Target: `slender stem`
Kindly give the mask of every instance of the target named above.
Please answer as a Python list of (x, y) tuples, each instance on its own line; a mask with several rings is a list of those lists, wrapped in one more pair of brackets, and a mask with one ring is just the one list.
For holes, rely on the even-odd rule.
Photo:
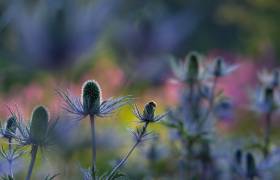
[(140, 143), (142, 140), (142, 139), (146, 132), (149, 122), (146, 122), (140, 135), (139, 134), (139, 139), (137, 139), (136, 143), (135, 143), (124, 158), (113, 168), (109, 175), (106, 179), (106, 180), (110, 180), (111, 178), (115, 173), (127, 160), (134, 150)]
[(272, 115), (269, 111), (266, 115), (265, 123), (264, 136), (264, 157), (267, 157), (269, 155), (270, 143), (271, 127), (271, 115)]
[(13, 179), (13, 175), (12, 162), (12, 157), (13, 159), (12, 154), (12, 150), (13, 152), (12, 145), (12, 138), (8, 138), (8, 142), (9, 154), (11, 156), (11, 160), (10, 158), (8, 162), (9, 162), (9, 174)]
[(214, 80), (213, 85), (211, 91), (211, 95), (209, 101), (209, 106), (205, 114), (199, 123), (199, 127), (202, 126), (202, 125), (208, 118), (213, 109), (214, 105), (215, 97), (215, 92), (218, 81), (218, 77), (215, 77)]
[(92, 171), (93, 177), (95, 180), (96, 164), (96, 142), (95, 127), (95, 119), (94, 115), (90, 115), (91, 132), (91, 139), (92, 143), (91, 141), (92, 149)]
[(32, 173), (36, 158), (38, 147), (37, 145), (32, 145), (31, 155), (31, 159), (29, 167), (28, 172), (26, 179), (26, 180), (30, 180), (31, 178)]

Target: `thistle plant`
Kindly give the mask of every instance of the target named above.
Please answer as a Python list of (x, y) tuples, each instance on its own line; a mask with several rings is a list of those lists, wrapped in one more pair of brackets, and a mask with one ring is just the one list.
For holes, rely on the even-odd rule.
[(1, 136), (8, 140), (8, 151), (5, 150), (3, 146), (1, 147), (0, 152), (0, 157), (4, 158), (8, 163), (9, 168), (8, 166), (9, 172), (8, 177), (9, 179), (13, 179), (14, 178), (13, 171), (13, 162), (17, 159), (22, 155), (22, 151), (18, 151), (18, 149), (13, 147), (13, 139), (15, 136), (17, 127), (16, 116), (12, 115), (13, 116), (9, 117), (4, 128), (3, 129), (1, 124), (0, 132)]
[[(203, 66), (207, 63), (201, 63), (204, 59), (203, 56), (192, 52), (187, 57), (184, 62), (179, 62), (179, 65), (173, 60), (172, 64), (172, 69), (177, 78), (185, 84), (182, 96), (182, 100), (177, 108), (172, 109), (168, 119), (165, 123), (167, 126), (173, 128), (177, 133), (182, 146), (184, 150), (183, 150), (181, 155), (182, 161), (186, 166), (182, 167), (182, 172), (186, 172), (186, 168), (190, 178), (199, 178), (206, 179), (210, 177), (214, 177), (214, 174), (208, 174), (205, 172), (214, 172), (215, 166), (211, 156), (212, 149), (209, 141), (213, 138), (214, 132), (213, 132), (215, 121), (214, 122), (216, 110), (224, 106), (220, 105), (225, 103), (225, 98), (222, 93), (216, 94), (219, 79), (228, 75), (235, 70), (238, 66), (227, 64), (223, 58), (218, 57), (211, 63), (207, 66)], [(197, 169), (203, 169), (202, 173)]]
[(257, 87), (255, 94), (251, 98), (253, 102), (253, 110), (257, 111), (259, 113), (264, 116), (264, 120), (263, 137), (264, 139), (262, 147), (262, 151), (265, 158), (266, 158), (270, 155), (271, 138), (272, 118), (275, 113), (278, 109), (280, 104), (279, 89), (279, 72), (278, 70), (274, 70), (273, 72), (269, 74), (268, 72), (263, 71), (263, 73), (258, 75), (261, 82), (261, 87)]
[(16, 140), (17, 140), (20, 146), (31, 146), (31, 158), (27, 174), (25, 179), (30, 180), (32, 175), (32, 173), (36, 159), (37, 153), (39, 148), (45, 148), (50, 145), (51, 145), (51, 137), (50, 135), (53, 130), (55, 126), (56, 122), (50, 122), (49, 113), (46, 107), (42, 106), (38, 106), (33, 109), (33, 110), (29, 124), (25, 125), (22, 119), (23, 118), (19, 118), (17, 122), (17, 127), (19, 131), (19, 135), (16, 136)]
[(113, 98), (107, 99), (109, 100), (102, 101), (102, 93), (101, 89), (99, 85), (96, 81), (92, 80), (88, 80), (83, 84), (82, 89), (81, 97), (76, 97), (72, 95), (67, 91), (66, 92), (62, 91), (58, 91), (58, 94), (61, 96), (65, 103), (64, 108), (66, 111), (73, 115), (75, 119), (80, 120), (86, 118), (88, 115), (89, 117), (91, 127), (92, 161), (92, 174), (95, 180), (96, 168), (96, 146), (95, 117), (105, 117), (110, 115), (116, 110), (122, 106), (127, 104), (130, 100), (130, 96), (121, 97), (113, 99)]
[(142, 114), (140, 112), (137, 106), (135, 104), (134, 109), (134, 113), (137, 118), (138, 118), (139, 122), (143, 124), (140, 128), (138, 128), (134, 131), (132, 131), (132, 133), (135, 139), (135, 143), (122, 160), (113, 168), (109, 174), (106, 179), (107, 180), (113, 179), (114, 176), (118, 170), (119, 169), (124, 165), (129, 157), (138, 145), (147, 140), (151, 138), (150, 137), (152, 133), (147, 130), (148, 127), (150, 123), (154, 123), (158, 122), (163, 119), (166, 115), (166, 114), (159, 115), (155, 115), (156, 105), (157, 104), (153, 101), (150, 102), (146, 104)]

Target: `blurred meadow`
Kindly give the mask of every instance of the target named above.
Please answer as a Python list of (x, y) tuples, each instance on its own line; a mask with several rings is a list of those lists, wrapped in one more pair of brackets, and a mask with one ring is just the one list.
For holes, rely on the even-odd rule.
[[(40, 104), (49, 108), (51, 122), (58, 118), (53, 145), (39, 150), (32, 177), (31, 179), (42, 179), (48, 175), (59, 174), (54, 179), (84, 179), (80, 169), (91, 167), (91, 151), (90, 128), (87, 117), (77, 123), (63, 109), (64, 102), (57, 92), (67, 89), (76, 96), (80, 96), (83, 83), (88, 80), (96, 80), (101, 86), (103, 99), (132, 95), (133, 102), (119, 108), (110, 116), (96, 119), (97, 171), (101, 174), (112, 168), (126, 153), (133, 144), (134, 140), (129, 130), (139, 125), (133, 111), (133, 104), (137, 104), (141, 112), (147, 102), (154, 100), (157, 104), (156, 114), (161, 114), (180, 106), (185, 85), (177, 79), (170, 65), (171, 59), (182, 60), (191, 52), (195, 51), (203, 55), (202, 65), (208, 66), (216, 57), (223, 57), (226, 63), (235, 64), (239, 67), (226, 77), (221, 77), (217, 86), (217, 91), (230, 99), (232, 109), (228, 112), (224, 109), (216, 118), (215, 146), (221, 147), (213, 153), (215, 157), (231, 153), (238, 149), (253, 153), (257, 163), (261, 161), (261, 153), (257, 150), (248, 148), (248, 142), (257, 142), (262, 139), (265, 123), (263, 114), (253, 111), (251, 97), (260, 84), (259, 76), (264, 70), (271, 71), (279, 67), (280, 45), (280, 2), (276, 0), (153, 0), (133, 1), (120, 0), (0, 0), (0, 117), (3, 125), (12, 112), (18, 112), (27, 123), (31, 118), (32, 110)], [(180, 173), (180, 151), (181, 145), (176, 133), (164, 123), (151, 124), (149, 128), (157, 137), (143, 143), (133, 152), (126, 165), (120, 169), (129, 179), (215, 179), (214, 176), (196, 178)], [(24, 154), (14, 164), (14, 179), (25, 179), (29, 162), (30, 147), (23, 147)], [(272, 116), (271, 143), (271, 151), (278, 150), (280, 133), (279, 115), (277, 110)], [(0, 175), (8, 174), (7, 166), (4, 158), (0, 159)], [(0, 142), (3, 148), (9, 148), (6, 140), (1, 138)], [(274, 179), (280, 176), (279, 172), (269, 178)], [(258, 179), (269, 179), (266, 175)], [(232, 179), (227, 176), (221, 179)], [(280, 152), (278, 156), (280, 163)]]

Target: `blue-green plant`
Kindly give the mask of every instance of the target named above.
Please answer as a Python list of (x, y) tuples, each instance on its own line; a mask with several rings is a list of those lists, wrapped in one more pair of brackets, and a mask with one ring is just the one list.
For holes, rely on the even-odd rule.
[(222, 77), (229, 75), (232, 72), (239, 66), (235, 65), (229, 65), (223, 58), (219, 57), (215, 58), (213, 62), (205, 66), (204, 57), (196, 52), (192, 52), (187, 55), (184, 61), (176, 62), (175, 58), (171, 62), (172, 69), (177, 78), (184, 84), (184, 89), (181, 95), (181, 100), (177, 108), (171, 109), (168, 120), (163, 122), (169, 127), (175, 130), (181, 143), (182, 149), (181, 154), (182, 174), (183, 178), (188, 175), (189, 179), (196, 178), (206, 179), (210, 177), (217, 177), (214, 160), (212, 156), (212, 142), (215, 138), (213, 139), (214, 133), (215, 116), (219, 109), (224, 107), (223, 111), (227, 111), (227, 108), (231, 108), (229, 99), (220, 92), (217, 93), (217, 85)]
[(102, 101), (102, 91), (99, 84), (94, 80), (88, 80), (83, 84), (82, 89), (81, 96), (80, 98), (72, 95), (67, 91), (58, 91), (58, 93), (63, 99), (65, 103), (64, 109), (71, 114), (74, 115), (74, 119), (80, 120), (85, 118), (89, 116), (91, 128), (92, 154), (92, 165), (91, 169), (92, 169), (93, 178), (95, 179), (96, 171), (97, 170), (96, 165), (96, 142), (95, 121), (96, 117), (105, 117), (110, 115), (116, 110), (122, 106), (130, 102), (131, 99), (130, 96), (126, 96), (117, 98), (110, 98), (107, 100)]

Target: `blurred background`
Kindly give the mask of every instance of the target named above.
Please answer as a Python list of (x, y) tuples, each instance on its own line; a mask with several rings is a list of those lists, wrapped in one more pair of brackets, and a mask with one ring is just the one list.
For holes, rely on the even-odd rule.
[[(1, 0), (0, 5), (0, 114), (2, 121), (9, 115), (5, 105), (13, 106), (17, 105), (25, 118), (29, 119), (33, 107), (38, 104), (43, 104), (48, 106), (53, 116), (60, 116), (61, 106), (61, 101), (55, 93), (56, 88), (69, 89), (79, 96), (81, 87), (85, 80), (94, 79), (99, 82), (103, 90), (103, 95), (105, 99), (112, 96), (133, 95), (137, 97), (136, 101), (142, 108), (144, 103), (150, 100), (155, 100), (159, 105), (159, 112), (176, 105), (179, 97), (178, 90), (183, 86), (175, 81), (169, 65), (171, 55), (182, 60), (187, 53), (194, 50), (205, 55), (209, 59), (222, 55), (228, 62), (240, 64), (240, 68), (231, 76), (223, 79), (219, 87), (224, 90), (225, 94), (232, 98), (237, 112), (234, 116), (221, 122), (219, 129), (228, 136), (249, 134), (252, 132), (261, 133), (255, 122), (257, 117), (248, 110), (248, 91), (256, 86), (258, 70), (275, 68), (279, 65), (280, 45), (280, 4), (278, 0), (146, 0), (138, 1), (118, 0)], [(102, 171), (110, 166), (110, 160), (122, 156), (125, 148), (130, 146), (132, 142), (126, 127), (135, 127), (134, 118), (129, 107), (124, 107), (110, 119), (98, 121), (99, 149), (98, 163)], [(44, 165), (53, 168), (55, 173), (57, 167), (61, 169), (66, 173), (72, 173), (78, 171), (78, 162), (85, 167), (89, 166), (87, 154), (89, 150), (89, 144), (80, 140), (87, 141), (89, 128), (85, 120), (78, 129), (74, 127), (72, 135), (63, 134), (61, 140), (69, 139), (69, 147), (52, 156), (46, 155), (46, 163), (42, 163), (38, 169), (44, 173)], [(139, 168), (143, 170), (135, 172), (126, 170), (136, 177), (141, 177), (147, 169), (140, 167), (146, 164), (133, 160), (134, 155), (127, 168)], [(164, 125), (155, 125), (154, 130), (161, 134), (159, 141), (163, 141), (169, 136)], [(158, 169), (153, 172), (160, 174), (164, 168), (167, 173), (173, 170), (163, 163), (159, 163)], [(275, 129), (275, 138), (280, 125), (276, 122)], [(145, 147), (137, 153), (145, 155)], [(61, 164), (53, 160), (59, 155)], [(161, 156), (168, 156), (168, 151), (163, 151)], [(68, 162), (68, 166), (62, 164)]]

